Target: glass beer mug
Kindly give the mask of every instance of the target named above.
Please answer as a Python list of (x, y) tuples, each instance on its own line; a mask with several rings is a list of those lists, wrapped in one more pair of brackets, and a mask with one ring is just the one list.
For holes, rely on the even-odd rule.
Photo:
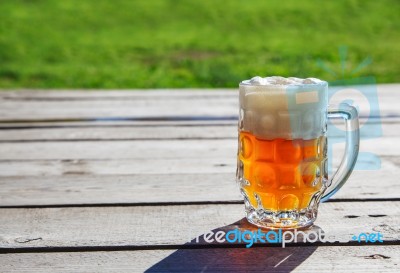
[[(342, 104), (335, 108), (328, 105), (328, 83), (314, 78), (303, 79), (295, 78), (271, 77), (264, 78), (255, 77), (250, 80), (242, 81), (239, 86), (240, 113), (238, 127), (239, 134), (238, 141), (237, 181), (244, 199), (246, 216), (249, 222), (260, 227), (271, 228), (299, 228), (309, 226), (315, 221), (320, 200), (325, 201), (331, 197), (346, 181), (353, 169), (357, 158), (359, 146), (359, 126), (357, 109), (347, 104)], [(328, 178), (327, 151), (327, 118), (340, 117), (345, 120), (346, 130), (346, 141), (345, 152), (341, 163), (332, 177)]]

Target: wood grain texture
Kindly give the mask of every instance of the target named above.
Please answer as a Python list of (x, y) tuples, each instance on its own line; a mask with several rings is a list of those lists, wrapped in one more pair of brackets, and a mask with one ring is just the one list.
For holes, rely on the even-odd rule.
[(60, 177), (9, 177), (0, 179), (0, 206), (10, 206), (47, 205), (62, 204), (66, 205), (81, 204), (143, 203), (178, 202), (195, 202), (208, 201), (212, 202), (242, 200), (235, 179), (235, 174), (231, 172), (227, 173), (205, 173), (181, 174), (147, 174), (94, 176), (84, 175), (68, 175)]
[(154, 174), (187, 174), (200, 172), (209, 174), (218, 172), (221, 173), (231, 173), (235, 171), (236, 167), (236, 160), (234, 157), (228, 158), (224, 157), (206, 158), (198, 158), (194, 157), (183, 160), (178, 158), (164, 158), (160, 159), (156, 158), (116, 159), (106, 160), (108, 159), (59, 159), (37, 160), (23, 160), (9, 161), (11, 160), (0, 161), (0, 177), (41, 176), (39, 177), (48, 176), (93, 175), (109, 175)]
[[(210, 245), (200, 239), (205, 232), (221, 230), (227, 231), (237, 228), (256, 229), (243, 220), (244, 205), (213, 205), (140, 206), (126, 207), (95, 207), (20, 209), (0, 209), (0, 221), (1, 225), (0, 244), (1, 248), (68, 247), (101, 246), (152, 246), (192, 244)], [(348, 242), (352, 236), (361, 232), (367, 233), (380, 232), (385, 242), (393, 241), (399, 242), (400, 201), (392, 202), (349, 202), (325, 203), (320, 206), (319, 214), (314, 231), (321, 229), (325, 232), (326, 236), (335, 236), (335, 241)], [(199, 242), (190, 241), (199, 236)]]
[[(231, 173), (235, 171), (237, 139), (224, 139), (214, 140), (198, 140), (128, 141), (116, 142), (112, 141), (96, 142), (79, 141), (75, 142), (46, 142), (24, 143), (0, 143), (0, 177), (21, 176), (53, 176), (81, 174), (86, 175), (145, 174), (202, 173)], [(376, 154), (380, 159), (382, 172), (375, 174), (373, 170), (371, 175), (383, 175), (390, 180), (394, 179), (399, 167), (397, 156), (400, 152), (398, 146), (375, 139), (371, 139), (361, 142), (360, 152), (368, 152)], [(332, 163), (334, 168), (339, 164), (343, 151), (343, 143), (333, 145), (333, 151)], [(374, 163), (368, 158), (360, 157), (357, 164), (364, 167)], [(371, 184), (375, 183), (371, 180)]]
[[(237, 89), (236, 88), (230, 89), (223, 88), (205, 89), (204, 88), (198, 89), (194, 88), (186, 89), (185, 88), (179, 89), (141, 89), (127, 90), (119, 89), (115, 90), (109, 89), (105, 90), (93, 89), (74, 90), (62, 89), (53, 90), (45, 89), (25, 89), (15, 90), (3, 89), (0, 93), (0, 98), (6, 100), (33, 100), (31, 99), (54, 100), (80, 100), (84, 99), (93, 100), (99, 99), (100, 100), (118, 98), (116, 99), (140, 98), (144, 97), (148, 98), (165, 100), (169, 98), (174, 99), (177, 97), (182, 98), (190, 98), (219, 96), (235, 96)], [(374, 88), (376, 87), (380, 96), (390, 96), (398, 92), (400, 85), (398, 84), (377, 84)]]
[[(51, 120), (19, 121), (0, 121), (0, 130), (25, 129), (42, 129), (65, 128), (97, 128), (95, 127), (109, 128), (128, 127), (133, 129), (139, 127), (154, 127), (158, 126), (163, 127), (180, 127), (184, 126), (188, 127), (203, 126), (227, 126), (225, 125), (237, 126), (237, 117), (229, 118), (223, 117), (220, 119), (200, 119), (196, 120), (190, 119), (175, 119), (153, 120), (152, 119), (146, 120), (124, 119), (126, 118), (118, 119), (104, 119), (88, 120), (84, 119), (72, 120)], [(390, 118), (390, 123), (400, 123), (400, 118)]]
[[(202, 88), (198, 89), (194, 88), (186, 89), (185, 88), (179, 89), (136, 89), (98, 90), (100, 89), (90, 90), (86, 89), (80, 90), (65, 90), (59, 89), (55, 90), (43, 89), (3, 90), (0, 93), (0, 97), (4, 100), (110, 100), (115, 99), (119, 100), (124, 99), (143, 99), (162, 100), (189, 99), (197, 100), (200, 96), (201, 98), (235, 96), (235, 89), (218, 88), (210, 89), (206, 89)], [(387, 91), (392, 91), (397, 86), (387, 85), (379, 85)]]
[[(236, 90), (145, 90), (136, 92), (122, 91), (23, 91), (0, 92), (0, 206), (33, 206), (29, 208), (0, 208), (0, 251), (46, 251), (41, 253), (0, 254), (0, 272), (238, 272), (319, 272), (323, 271), (352, 272), (396, 272), (399, 266), (400, 201), (372, 201), (388, 198), (398, 200), (400, 188), (397, 178), (400, 172), (400, 147), (396, 144), (399, 136), (400, 114), (397, 101), (399, 85), (378, 85), (383, 133), (381, 138), (362, 141), (361, 151), (374, 153), (381, 157), (382, 169), (374, 171), (355, 171), (348, 182), (335, 197), (343, 201), (321, 204), (316, 226), (307, 232), (322, 230), (342, 243), (338, 246), (327, 246), (320, 242), (312, 246), (289, 247), (217, 248), (201, 239), (197, 244), (193, 239), (210, 231), (226, 231), (238, 228), (255, 229), (243, 220), (244, 205), (227, 203), (241, 201), (235, 181), (237, 136), (235, 119), (238, 111), (238, 99)], [(386, 245), (374, 245), (354, 246), (355, 242), (348, 244), (352, 236), (361, 232), (371, 233), (381, 232)], [(48, 252), (52, 247), (64, 251), (101, 247), (118, 249), (127, 247), (136, 251)], [(363, 121), (368, 115), (368, 106), (365, 100), (356, 101)], [(343, 145), (334, 146), (333, 163), (337, 165), (343, 151)], [(37, 205), (61, 205), (66, 207), (33, 208)], [(334, 98), (332, 104), (348, 99), (344, 95)], [(202, 249), (174, 249), (182, 246)], [(369, 165), (368, 159), (361, 159), (361, 163)], [(356, 199), (364, 199), (370, 202), (360, 202)], [(115, 204), (131, 204), (122, 207)], [(165, 246), (171, 250), (159, 250)], [(198, 202), (211, 204), (193, 204)]]
[(170, 97), (167, 91), (164, 97), (169, 97), (169, 99), (153, 99), (145, 93), (142, 93), (143, 97), (130, 99), (123, 97), (118, 99), (88, 100), (36, 100), (32, 99), (28, 100), (3, 100), (1, 103), (2, 107), (0, 110), (0, 120), (20, 120), (53, 119), (98, 118), (103, 117), (160, 117), (193, 116), (236, 116), (238, 113), (238, 100), (237, 96), (217, 96), (217, 95), (193, 97), (193, 95), (185, 97), (183, 96)]
[[(4, 130), (0, 130), (0, 142), (41, 141), (61, 141), (92, 140), (96, 141), (105, 140), (133, 140), (156, 139), (160, 140), (167, 139), (215, 139), (222, 138), (235, 139), (237, 136), (237, 127), (236, 123), (226, 124), (211, 124), (197, 125), (193, 123), (189, 126), (175, 126), (178, 124), (172, 124), (169, 126), (160, 126), (160, 125), (136, 127), (130, 126), (123, 126), (113, 127), (112, 125), (117, 123), (110, 123), (110, 127), (93, 126), (83, 127), (63, 127), (43, 128), (12, 129)], [(400, 136), (400, 122), (396, 123), (385, 123), (387, 120), (382, 120), (382, 126), (383, 134), (380, 139), (388, 137), (396, 137)], [(334, 130), (330, 137), (340, 137), (344, 138), (344, 133)], [(361, 137), (370, 137), (371, 132), (361, 130)], [(330, 132), (330, 126), (328, 126), (328, 132)], [(12, 123), (7, 126), (14, 126)], [(52, 126), (51, 123), (47, 126)]]
[(196, 158), (200, 157), (204, 158), (221, 157), (226, 157), (234, 158), (236, 153), (237, 139), (229, 140), (209, 140), (205, 141), (197, 140), (173, 140), (155, 141), (151, 140), (129, 141), (104, 141), (100, 143), (94, 141), (90, 142), (83, 141), (71, 142), (67, 141), (63, 142), (46, 142), (24, 143), (0, 143), (0, 160), (20, 160), (43, 159), (54, 159), (58, 160), (65, 159), (94, 159), (98, 160), (105, 159), (127, 159), (138, 158), (142, 159), (167, 158), (177, 158), (181, 159), (188, 158)]
[(192, 273), (199, 272), (237, 273), (248, 272), (293, 272), (298, 273), (321, 272), (397, 272), (400, 263), (399, 246), (376, 246), (318, 247), (308, 247), (266, 248), (261, 247), (246, 249), (237, 248), (227, 249), (195, 249), (161, 250), (121, 251), (109, 252), (57, 253), (27, 253), (2, 255), (0, 266), (0, 271), (4, 273), (21, 272), (58, 273), (67, 272), (83, 273), (90, 272), (119, 272), (145, 272), (150, 273), (173, 272)]
[[(221, 158), (206, 160), (194, 160), (188, 159), (181, 161), (176, 159), (147, 161), (139, 160), (87, 161), (32, 161), (8, 163), (0, 162), (0, 166), (2, 170), (0, 182), (0, 206), (18, 206), (41, 205), (70, 204), (150, 203), (165, 202), (213, 202), (242, 200), (235, 179), (235, 173), (236, 163), (234, 159), (229, 160)], [(382, 157), (382, 169), (371, 171), (354, 171), (348, 181), (332, 199), (356, 199), (399, 198), (400, 186), (398, 182), (398, 175), (400, 171), (400, 157), (388, 158)]]
[[(235, 158), (237, 150), (237, 138), (233, 139), (211, 139), (205, 140), (189, 139), (181, 140), (177, 139), (173, 140), (168, 139), (161, 141), (154, 140), (122, 141), (103, 141), (99, 143), (95, 141), (78, 141), (72, 142), (68, 141), (50, 142), (16, 143), (0, 143), (0, 160), (43, 160), (50, 159), (55, 160), (72, 159), (94, 159), (98, 160), (105, 159), (128, 159), (139, 158), (143, 159), (152, 158), (207, 158), (220, 157)], [(399, 140), (395, 137), (387, 137), (384, 142), (379, 139), (365, 139), (360, 142), (360, 151), (370, 152), (380, 156), (396, 156), (400, 154), (400, 145), (392, 145)], [(340, 143), (333, 147), (334, 151), (339, 154), (343, 152), (343, 145)]]
[[(27, 92), (1, 92), (0, 120), (23, 120), (58, 119), (85, 118), (114, 117), (155, 117), (194, 116), (236, 116), (238, 112), (238, 101), (236, 88), (218, 91), (212, 90), (190, 90), (172, 91), (168, 90), (160, 91), (115, 92), (107, 91), (90, 93), (86, 92), (39, 92), (35, 91)], [(380, 104), (381, 115), (386, 117), (393, 116), (399, 116), (397, 101), (397, 93), (398, 85), (377, 85)], [(369, 111), (368, 101), (361, 99), (357, 102), (361, 115), (368, 115)], [(329, 102), (333, 104), (348, 100), (346, 93), (335, 97)]]
[[(26, 129), (6, 130), (0, 131), (0, 141), (46, 141), (69, 140), (124, 140), (129, 139), (133, 140), (150, 139), (203, 139), (226, 138), (233, 138), (237, 137), (237, 127), (232, 125), (226, 126), (217, 125), (197, 126), (192, 126), (159, 126), (133, 127), (129, 126), (121, 127), (98, 127), (68, 128), (36, 129)], [(400, 124), (398, 126), (400, 131)]]

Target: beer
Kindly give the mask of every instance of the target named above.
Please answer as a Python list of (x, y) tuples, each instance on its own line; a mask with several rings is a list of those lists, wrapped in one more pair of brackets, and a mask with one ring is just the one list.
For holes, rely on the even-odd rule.
[(255, 136), (248, 132), (240, 132), (239, 138), (238, 165), (238, 180), (241, 181), (242, 189), (250, 204), (255, 208), (261, 208), (272, 211), (289, 211), (306, 209), (310, 204), (313, 197), (319, 193), (327, 177), (326, 168), (326, 138), (322, 136), (318, 138), (307, 140), (298, 139), (292, 140), (280, 139), (265, 140)]

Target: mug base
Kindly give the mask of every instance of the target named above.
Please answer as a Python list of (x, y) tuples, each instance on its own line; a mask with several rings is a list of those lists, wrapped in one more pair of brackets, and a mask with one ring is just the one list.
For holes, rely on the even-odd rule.
[(301, 229), (306, 228), (312, 226), (317, 216), (317, 208), (308, 208), (297, 211), (298, 210), (278, 211), (274, 211), (263, 209), (259, 209), (257, 210), (251, 207), (246, 207), (246, 217), (248, 221), (252, 224), (262, 228), (269, 229)]

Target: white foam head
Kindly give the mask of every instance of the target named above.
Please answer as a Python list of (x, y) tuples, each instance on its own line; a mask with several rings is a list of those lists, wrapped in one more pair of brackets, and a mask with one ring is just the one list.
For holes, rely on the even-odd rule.
[(328, 95), (328, 86), (327, 82), (314, 78), (308, 78), (304, 79), (292, 77), (287, 78), (276, 76), (264, 78), (257, 76), (251, 79), (243, 81), (239, 84), (240, 100), (240, 110), (241, 130), (247, 131), (260, 138), (267, 139), (283, 138), (284, 139), (311, 139), (319, 137), (324, 133), (326, 126), (326, 118)]

